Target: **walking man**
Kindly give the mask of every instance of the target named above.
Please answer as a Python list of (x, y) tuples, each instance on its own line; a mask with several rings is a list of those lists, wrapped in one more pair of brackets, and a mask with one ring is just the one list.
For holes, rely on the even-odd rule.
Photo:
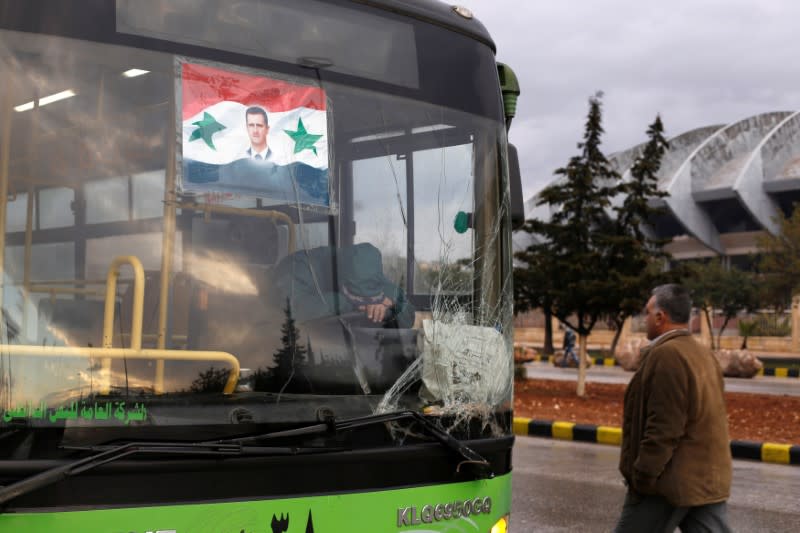
[(646, 307), (646, 330), (650, 345), (642, 351), (641, 365), (632, 378), (625, 393), (620, 471), (629, 487), (615, 533), (642, 532), (672, 532), (679, 526), (683, 533), (704, 532), (731, 532), (726, 515), (732, 475), (732, 466), (724, 394), (724, 382), (720, 366), (709, 349), (695, 341), (688, 329), (691, 301), (687, 290), (679, 285), (669, 284), (654, 288)]

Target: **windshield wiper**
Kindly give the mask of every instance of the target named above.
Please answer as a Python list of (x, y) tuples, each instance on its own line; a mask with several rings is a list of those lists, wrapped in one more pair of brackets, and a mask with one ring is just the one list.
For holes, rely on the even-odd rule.
[(257, 443), (279, 438), (328, 434), (336, 434), (361, 427), (404, 420), (412, 420), (419, 423), (436, 440), (444, 446), (460, 456), (463, 460), (457, 465), (456, 472), (460, 472), (461, 467), (467, 465), (472, 467), (477, 479), (491, 479), (495, 475), (489, 462), (482, 456), (463, 443), (446, 432), (434, 422), (419, 412), (408, 410), (389, 413), (341, 420), (337, 421), (334, 417), (328, 417), (324, 422), (290, 430), (273, 432), (250, 436), (212, 441), (216, 444), (234, 444)]
[(53, 468), (0, 488), (0, 505), (28, 493), (111, 462), (130, 456), (147, 454), (193, 456), (221, 456), (226, 457), (264, 455), (293, 455), (315, 453), (329, 453), (344, 450), (338, 448), (268, 447), (254, 445), (271, 439), (328, 434), (336, 434), (362, 427), (391, 422), (410, 420), (417, 422), (436, 440), (462, 458), (455, 469), (458, 473), (465, 464), (473, 468), (476, 479), (494, 478), (494, 474), (488, 461), (478, 453), (447, 433), (422, 414), (409, 410), (337, 421), (332, 417), (328, 417), (325, 422), (295, 429), (236, 438), (213, 441), (185, 442), (131, 442), (119, 445), (80, 447), (64, 447), (64, 449), (98, 452), (87, 457)]
[(191, 456), (219, 456), (226, 457), (264, 455), (294, 455), (312, 453), (328, 453), (339, 450), (328, 448), (269, 447), (248, 446), (238, 443), (176, 442), (130, 442), (121, 445), (80, 447), (64, 447), (64, 449), (98, 452), (82, 459), (49, 469), (14, 483), (0, 488), (0, 505), (25, 494), (122, 458), (130, 456), (147, 454)]

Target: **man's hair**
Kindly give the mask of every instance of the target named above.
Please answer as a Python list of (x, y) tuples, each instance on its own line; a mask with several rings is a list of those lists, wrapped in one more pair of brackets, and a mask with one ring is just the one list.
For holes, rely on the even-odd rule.
[(266, 112), (263, 108), (256, 106), (252, 106), (246, 109), (246, 116), (249, 115), (259, 114), (263, 116), (265, 125), (269, 125), (268, 117)]
[(652, 294), (655, 298), (655, 306), (666, 314), (672, 323), (681, 324), (688, 323), (690, 318), (692, 303), (688, 290), (682, 286), (677, 284), (666, 284), (655, 287), (652, 291)]

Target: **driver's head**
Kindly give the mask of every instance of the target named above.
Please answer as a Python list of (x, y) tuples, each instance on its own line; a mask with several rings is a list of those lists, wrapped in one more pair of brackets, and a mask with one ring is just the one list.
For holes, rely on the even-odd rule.
[(345, 296), (352, 301), (361, 304), (379, 303), (383, 301), (388, 281), (383, 274), (381, 253), (376, 247), (367, 243), (362, 243), (340, 250), (339, 258), (340, 278), (342, 282), (342, 291)]

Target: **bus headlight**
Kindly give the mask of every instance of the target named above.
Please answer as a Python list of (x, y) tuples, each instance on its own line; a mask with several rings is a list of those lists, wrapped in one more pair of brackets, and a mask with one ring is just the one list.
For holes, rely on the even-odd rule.
[(489, 533), (508, 533), (509, 516), (507, 515), (498, 520), (492, 527)]

